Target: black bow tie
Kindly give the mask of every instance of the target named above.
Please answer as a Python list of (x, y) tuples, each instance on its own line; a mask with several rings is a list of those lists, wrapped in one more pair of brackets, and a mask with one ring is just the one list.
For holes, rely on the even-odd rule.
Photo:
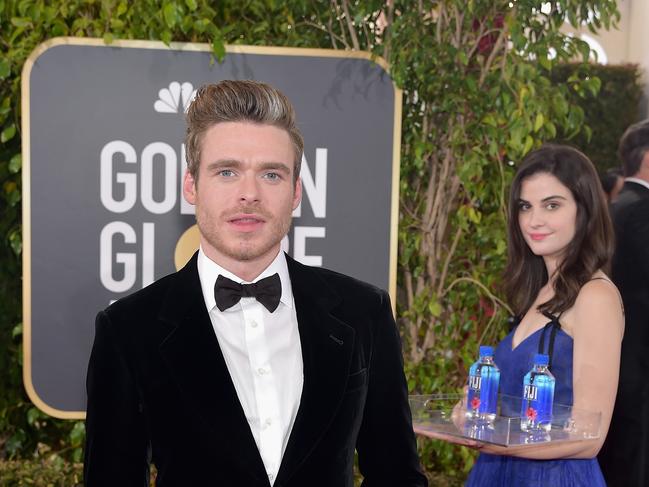
[(251, 284), (240, 284), (221, 275), (217, 278), (214, 289), (214, 293), (216, 304), (220, 311), (224, 311), (238, 303), (242, 297), (254, 297), (265, 307), (272, 313), (276, 310), (279, 304), (281, 295), (281, 283), (278, 273)]

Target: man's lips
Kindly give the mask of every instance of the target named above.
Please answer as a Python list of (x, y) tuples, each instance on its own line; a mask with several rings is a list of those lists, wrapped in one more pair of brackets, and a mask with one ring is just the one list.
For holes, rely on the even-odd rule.
[(236, 228), (242, 230), (252, 230), (265, 223), (265, 219), (259, 215), (251, 214), (239, 214), (228, 218), (228, 222)]
[(536, 241), (540, 241), (544, 239), (548, 236), (552, 234), (549, 233), (530, 233), (529, 235), (532, 240)]

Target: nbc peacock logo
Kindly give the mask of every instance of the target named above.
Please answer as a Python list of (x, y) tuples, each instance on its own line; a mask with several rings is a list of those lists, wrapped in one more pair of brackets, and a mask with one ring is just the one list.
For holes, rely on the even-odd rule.
[(167, 88), (160, 89), (158, 93), (158, 98), (154, 103), (154, 108), (156, 112), (163, 113), (185, 113), (196, 95), (196, 91), (190, 82), (185, 82), (181, 83), (176, 81), (172, 81)]

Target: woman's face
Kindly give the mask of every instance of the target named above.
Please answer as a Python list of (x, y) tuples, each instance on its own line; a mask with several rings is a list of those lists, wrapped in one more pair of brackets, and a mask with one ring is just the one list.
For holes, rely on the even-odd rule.
[(542, 256), (546, 261), (551, 260), (556, 263), (563, 255), (567, 247), (574, 237), (576, 230), (577, 205), (570, 190), (565, 186), (554, 176), (548, 173), (536, 173), (522, 181), (520, 196), (518, 203), (519, 207), (518, 220), (522, 234), (528, 246), (535, 255)]

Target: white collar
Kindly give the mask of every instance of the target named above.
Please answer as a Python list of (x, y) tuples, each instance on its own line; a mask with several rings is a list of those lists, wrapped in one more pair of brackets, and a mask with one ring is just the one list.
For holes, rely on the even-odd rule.
[(632, 177), (627, 177), (626, 179), (625, 177), (625, 182), (631, 182), (639, 184), (649, 189), (649, 182), (643, 179)]
[[(201, 247), (198, 253), (197, 266), (204, 299), (208, 312), (212, 310), (216, 304), (214, 296), (214, 287), (217, 277), (221, 275), (238, 283), (248, 283), (246, 281), (225, 269), (212, 260), (206, 255)], [(290, 278), (285, 253), (280, 250), (275, 258), (267, 268), (252, 282), (256, 282), (277, 273), (280, 278), (282, 289), (282, 293), (279, 301), (292, 308), (293, 304), (293, 298)]]

